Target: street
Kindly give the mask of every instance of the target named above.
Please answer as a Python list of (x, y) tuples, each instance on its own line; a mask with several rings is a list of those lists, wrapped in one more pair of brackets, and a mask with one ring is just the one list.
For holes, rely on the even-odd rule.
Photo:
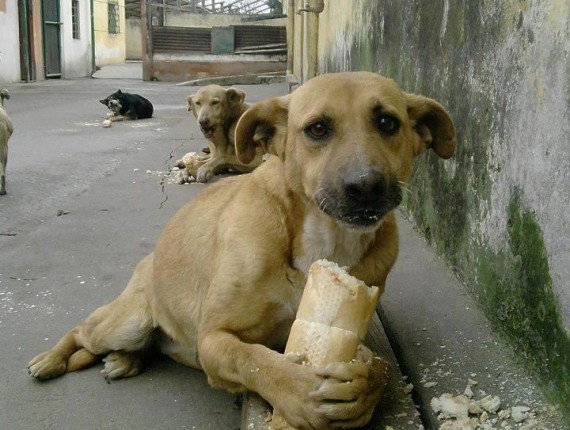
[[(157, 236), (169, 218), (206, 185), (171, 183), (170, 167), (186, 152), (198, 150), (207, 145), (186, 108), (186, 97), (198, 88), (170, 83), (112, 79), (79, 79), (6, 85), (12, 97), (5, 106), (16, 127), (10, 145), (7, 173), (7, 195), (0, 197), (0, 341), (2, 382), (0, 386), (0, 428), (10, 430), (27, 429), (237, 429), (240, 425), (240, 411), (235, 396), (209, 388), (204, 374), (181, 366), (166, 358), (157, 358), (140, 376), (107, 384), (99, 372), (102, 367), (98, 366), (51, 381), (38, 382), (27, 375), (26, 365), (35, 355), (52, 347), (63, 334), (81, 321), (96, 308), (115, 298), (124, 288), (136, 263), (152, 250)], [(154, 103), (154, 118), (147, 120), (114, 123), (108, 130), (100, 125), (107, 111), (98, 101), (119, 88), (145, 96)], [(262, 86), (239, 86), (248, 93), (247, 102), (286, 93), (285, 83)]]
[[(210, 388), (203, 373), (179, 365), (165, 357), (158, 357), (137, 377), (107, 383), (100, 373), (101, 365), (42, 383), (29, 376), (26, 367), (31, 358), (53, 346), (62, 336), (100, 306), (114, 299), (124, 288), (136, 264), (153, 249), (156, 238), (170, 217), (208, 185), (172, 183), (171, 167), (185, 152), (201, 150), (207, 144), (187, 109), (186, 98), (198, 88), (170, 83), (111, 78), (105, 79), (52, 80), (30, 84), (6, 84), (12, 96), (6, 106), (16, 128), (10, 143), (6, 195), (0, 197), (0, 430), (119, 430), (142, 429), (160, 430), (195, 429), (237, 430), (242, 423), (236, 396)], [(426, 428), (438, 428), (439, 416), (429, 406), (433, 397), (464, 392), (468, 379), (477, 378), (476, 399), (488, 394), (501, 395), (503, 407), (528, 406), (539, 413), (540, 428), (563, 429), (561, 414), (548, 401), (534, 377), (495, 332), (473, 298), (426, 241), (400, 213), (399, 220), (401, 251), (381, 301), (382, 324), (397, 347), (400, 376), (392, 377), (395, 388), (405, 383), (411, 385)], [(155, 104), (152, 119), (114, 123), (110, 129), (100, 127), (107, 109), (98, 101), (118, 89), (143, 95)], [(412, 407), (402, 411), (411, 398), (408, 391), (396, 390), (383, 401), (379, 414), (396, 429), (417, 429), (417, 411)], [(288, 92), (286, 83), (254, 86), (240, 85), (250, 103)], [(386, 428), (383, 424), (371, 428)]]

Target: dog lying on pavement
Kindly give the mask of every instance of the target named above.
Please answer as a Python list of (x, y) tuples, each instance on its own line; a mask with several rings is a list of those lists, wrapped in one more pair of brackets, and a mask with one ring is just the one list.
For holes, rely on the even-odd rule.
[(4, 107), (4, 101), (10, 98), (9, 92), (5, 89), (0, 91), (0, 195), (6, 195), (6, 169), (8, 157), (8, 141), (13, 133), (14, 129), (13, 124)]
[[(227, 88), (217, 85), (207, 85), (199, 89), (197, 93), (188, 97), (188, 111), (192, 112), (204, 137), (208, 140), (209, 154), (199, 154), (200, 164), (195, 176), (196, 182), (208, 182), (215, 175), (231, 170), (242, 173), (249, 173), (261, 163), (261, 152), (259, 152), (252, 162), (246, 165), (240, 161), (235, 152), (234, 135), (237, 122), (249, 106), (244, 102), (246, 95), (244, 91), (234, 88)], [(182, 169), (188, 168), (183, 159), (176, 161), (176, 166)]]
[(106, 119), (102, 124), (106, 128), (111, 127), (112, 123), (116, 121), (131, 120), (151, 118), (153, 114), (153, 105), (149, 100), (137, 94), (134, 94), (123, 92), (119, 89), (114, 93), (99, 101), (107, 107), (111, 112), (108, 113)]
[(262, 395), (296, 429), (354, 428), (367, 424), (386, 384), (386, 362), (373, 358), (371, 351), (361, 344), (356, 361), (330, 364), (323, 368), (304, 366), (281, 355), (303, 291), (309, 266), (322, 257), (348, 267), (350, 274), (383, 290), (387, 276), (398, 254), (398, 236), (394, 211), (411, 174), (413, 158), (430, 148), (443, 159), (453, 156), (456, 144), (453, 122), (442, 106), (432, 99), (402, 92), (393, 81), (369, 72), (326, 74), (308, 81), (290, 94), (256, 103), (241, 118), (236, 128), (236, 153), (244, 165), (255, 159), (258, 147), (271, 154), (252, 174), (229, 177), (207, 187), (203, 193), (179, 211), (164, 229), (153, 252), (140, 262), (124, 292), (114, 301), (96, 310), (82, 323), (66, 334), (52, 349), (35, 357), (29, 364), (29, 374), (39, 379), (48, 379), (92, 365), (106, 356), (103, 373), (110, 379), (133, 376), (142, 371), (144, 352), (152, 344), (183, 365), (204, 370), (212, 387), (235, 392), (250, 390)]

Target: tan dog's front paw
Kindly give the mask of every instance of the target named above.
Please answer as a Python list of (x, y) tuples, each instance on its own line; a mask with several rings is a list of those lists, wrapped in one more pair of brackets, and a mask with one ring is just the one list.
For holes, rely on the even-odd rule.
[(49, 379), (54, 378), (63, 374), (66, 372), (67, 362), (62, 357), (57, 354), (54, 354), (49, 351), (40, 354), (30, 361), (27, 368), (30, 375), (31, 376), (38, 379)]
[(208, 182), (212, 179), (213, 175), (213, 173), (211, 169), (207, 166), (201, 166), (198, 170), (196, 176), (196, 182), (200, 183), (204, 183)]
[(290, 382), (279, 384), (279, 391), (266, 393), (277, 412), (274, 416), (276, 426), (288, 429), (283, 420), (295, 429), (320, 429), (341, 428), (345, 429), (361, 427), (368, 423), (388, 381), (389, 365), (386, 361), (374, 356), (370, 349), (360, 346), (356, 358), (351, 362), (336, 362), (320, 368), (315, 368), (301, 364), (304, 360), (303, 355), (288, 354), (284, 356), (290, 377), (285, 378)]
[(107, 380), (123, 378), (135, 376), (139, 374), (143, 367), (142, 361), (137, 354), (120, 351), (116, 351), (111, 353), (105, 358), (103, 360), (105, 364), (104, 368), (101, 372)]
[(371, 351), (364, 347), (360, 347), (359, 351), (355, 360), (349, 363), (334, 363), (317, 370), (317, 374), (325, 379), (318, 389), (310, 393), (311, 398), (320, 401), (320, 406), (316, 410), (330, 421), (332, 428), (354, 428), (364, 426), (370, 421), (375, 407), (380, 400), (389, 379), (390, 367), (388, 362), (378, 357), (374, 357)]

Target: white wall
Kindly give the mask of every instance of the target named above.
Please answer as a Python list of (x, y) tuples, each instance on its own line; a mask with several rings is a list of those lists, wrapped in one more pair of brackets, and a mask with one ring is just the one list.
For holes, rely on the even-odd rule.
[(62, 78), (73, 78), (90, 76), (92, 69), (91, 65), (92, 61), (91, 46), (91, 22), (90, 17), (89, 2), (85, 0), (79, 1), (80, 39), (74, 39), (72, 33), (72, 17), (71, 0), (61, 0), (60, 7), (61, 20), (63, 23), (61, 26), (62, 68)]
[(0, 11), (0, 82), (19, 82), (20, 77), (19, 29), (18, 18), (17, 0), (6, 0), (6, 12)]
[(126, 57), (125, 34), (125, 4), (124, 0), (119, 0), (120, 21), (119, 30), (119, 34), (108, 34), (108, 0), (100, 0), (94, 2), (94, 25), (96, 57), (96, 65), (99, 66), (124, 62)]
[(125, 40), (126, 42), (126, 60), (142, 60), (142, 45), (141, 22), (141, 18), (135, 18), (131, 17), (131, 18), (126, 19)]
[(194, 27), (201, 27), (210, 28), (214, 26), (248, 25), (286, 26), (288, 20), (285, 18), (272, 19), (260, 21), (252, 21), (248, 22), (242, 20), (242, 16), (238, 15), (228, 15), (218, 14), (210, 15), (176, 11), (172, 12), (167, 9), (165, 11), (165, 26)]

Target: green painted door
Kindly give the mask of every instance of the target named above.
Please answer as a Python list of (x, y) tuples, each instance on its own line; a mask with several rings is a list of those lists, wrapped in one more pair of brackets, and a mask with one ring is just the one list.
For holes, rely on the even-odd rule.
[(60, 29), (61, 25), (60, 18), (60, 4), (59, 0), (42, 0), (43, 32), (43, 41), (45, 68), (45, 78), (61, 78), (61, 38)]

